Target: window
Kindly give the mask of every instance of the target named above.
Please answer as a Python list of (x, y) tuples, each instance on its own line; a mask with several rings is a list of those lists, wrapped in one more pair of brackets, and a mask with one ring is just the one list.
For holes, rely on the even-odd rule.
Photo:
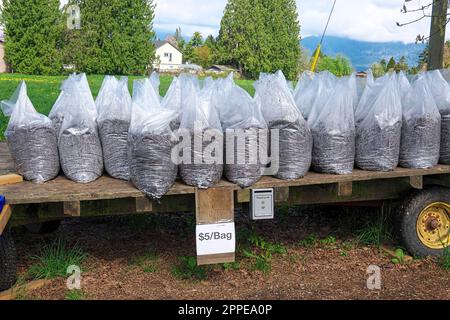
[(169, 62), (172, 62), (172, 53), (164, 53), (164, 57), (167, 58), (169, 58)]

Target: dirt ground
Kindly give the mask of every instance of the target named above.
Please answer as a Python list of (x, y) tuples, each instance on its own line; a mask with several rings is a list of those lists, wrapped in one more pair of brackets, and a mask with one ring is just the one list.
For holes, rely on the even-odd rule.
[[(147, 216), (70, 220), (65, 221), (56, 233), (46, 236), (32, 235), (19, 228), (14, 234), (20, 257), (20, 273), (24, 275), (34, 262), (32, 257), (39, 254), (39, 246), (62, 238), (72, 245), (80, 247), (88, 256), (82, 267), (81, 293), (77, 299), (450, 299), (450, 272), (442, 269), (434, 259), (418, 259), (408, 264), (394, 264), (391, 257), (379, 250), (377, 246), (361, 244), (360, 234), (367, 226), (369, 221), (376, 221), (380, 214), (380, 209), (368, 208), (364, 209), (333, 207), (283, 208), (279, 210), (275, 221), (250, 222), (243, 213), (237, 220), (238, 250), (238, 263), (191, 270), (188, 274), (178, 271), (181, 257), (195, 257), (195, 222), (193, 214), (172, 214)], [(61, 277), (52, 280), (49, 284), (22, 297), (26, 299), (67, 299), (66, 278)], [(381, 290), (367, 290), (367, 269), (371, 264), (381, 267)], [(267, 247), (276, 247), (269, 258), (258, 264)], [(398, 248), (394, 239), (389, 245)]]

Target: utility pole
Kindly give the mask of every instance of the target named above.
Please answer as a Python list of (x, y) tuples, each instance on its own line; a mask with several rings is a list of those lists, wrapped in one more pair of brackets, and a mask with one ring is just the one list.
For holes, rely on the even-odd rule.
[(443, 61), (445, 41), (447, 18), (448, 0), (433, 0), (433, 4), (431, 26), (429, 44), (429, 53), (428, 70), (434, 70), (443, 68)]

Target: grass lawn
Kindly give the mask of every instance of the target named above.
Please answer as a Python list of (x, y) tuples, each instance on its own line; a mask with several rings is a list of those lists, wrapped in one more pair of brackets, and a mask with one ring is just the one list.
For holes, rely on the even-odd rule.
[[(25, 80), (28, 88), (28, 94), (36, 109), (41, 113), (48, 115), (60, 92), (60, 87), (63, 80), (68, 77), (62, 76), (41, 76), (14, 74), (0, 74), (0, 100), (9, 99), (15, 90), (21, 80)], [(88, 78), (93, 95), (96, 97), (101, 86), (104, 76), (92, 75)], [(161, 76), (161, 95), (165, 95), (172, 81), (172, 77), (166, 76)], [(0, 140), (4, 140), (4, 133), (8, 123), (8, 119), (0, 111)], [(247, 80), (238, 80), (237, 84), (247, 90), (250, 94), (254, 95), (253, 81)], [(130, 92), (132, 89), (132, 81), (140, 77), (129, 77)]]

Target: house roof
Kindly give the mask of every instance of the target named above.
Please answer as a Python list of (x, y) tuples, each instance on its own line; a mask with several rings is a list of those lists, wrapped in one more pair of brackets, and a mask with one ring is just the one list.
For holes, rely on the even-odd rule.
[(169, 44), (170, 45), (180, 52), (181, 53), (180, 49), (175, 45), (171, 42), (166, 40), (162, 41), (161, 40), (157, 40), (156, 42), (155, 40), (155, 45), (156, 49), (157, 49), (165, 45), (165, 44)]

